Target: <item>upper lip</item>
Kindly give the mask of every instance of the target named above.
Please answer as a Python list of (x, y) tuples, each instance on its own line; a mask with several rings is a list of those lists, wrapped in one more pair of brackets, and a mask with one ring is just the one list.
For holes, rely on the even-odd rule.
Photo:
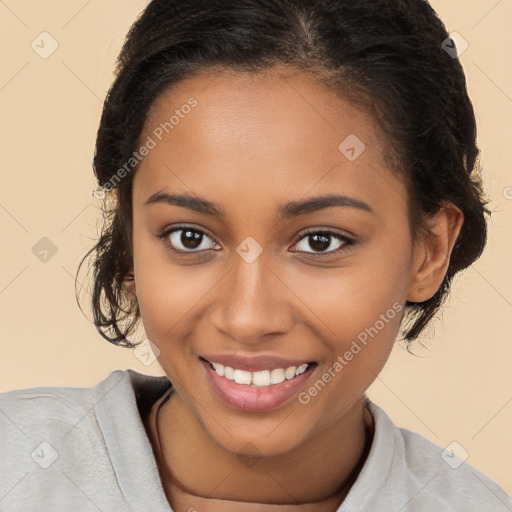
[(263, 355), (250, 357), (232, 354), (217, 354), (215, 355), (203, 355), (202, 358), (210, 362), (221, 364), (225, 366), (229, 366), (233, 368), (252, 372), (264, 370), (271, 370), (280, 368), (285, 369), (292, 366), (297, 367), (302, 366), (300, 365), (311, 363), (312, 361), (305, 359), (298, 360), (269, 355)]

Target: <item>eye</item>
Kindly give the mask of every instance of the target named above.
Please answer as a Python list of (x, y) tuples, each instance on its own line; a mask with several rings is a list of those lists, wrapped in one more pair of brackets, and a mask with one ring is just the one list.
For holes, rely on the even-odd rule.
[[(167, 248), (174, 252), (181, 253), (198, 253), (209, 250), (220, 250), (220, 246), (208, 235), (203, 231), (197, 228), (190, 226), (178, 226), (165, 230), (156, 236), (161, 239)], [(328, 230), (318, 230), (305, 233), (295, 245), (298, 249), (292, 252), (304, 252), (317, 255), (328, 254), (339, 252), (356, 243), (351, 238), (336, 232)], [(308, 250), (308, 247), (313, 250)]]
[(189, 226), (178, 226), (171, 229), (168, 229), (156, 236), (171, 250), (180, 253), (197, 253), (211, 249), (215, 250), (219, 250), (220, 246), (203, 231)]
[[(320, 231), (311, 231), (304, 234), (296, 245), (299, 248), (298, 251), (313, 254), (332, 254), (343, 250), (356, 243), (354, 240), (346, 236), (336, 232), (327, 230), (322, 230)], [(307, 251), (308, 247), (314, 250), (312, 251)]]

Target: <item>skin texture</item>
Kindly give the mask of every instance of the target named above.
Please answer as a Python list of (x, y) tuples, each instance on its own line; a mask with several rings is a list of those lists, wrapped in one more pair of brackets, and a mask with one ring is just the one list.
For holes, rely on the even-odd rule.
[[(202, 354), (274, 355), (317, 362), (317, 367), (302, 389), (307, 390), (345, 353), (361, 332), (373, 325), (395, 304), (404, 307), (406, 299), (419, 302), (430, 298), (441, 285), (464, 216), (454, 205), (447, 205), (429, 222), (431, 233), (413, 243), (407, 212), (407, 191), (383, 154), (387, 141), (372, 118), (308, 75), (290, 68), (278, 67), (262, 75), (202, 73), (165, 92), (152, 106), (140, 142), (193, 96), (199, 103), (142, 159), (133, 183), (133, 211), (134, 287), (147, 337), (160, 349), (159, 363), (175, 387), (175, 394), (161, 409), (158, 422), (164, 465), (191, 496), (258, 503), (305, 503), (324, 500), (335, 494), (357, 466), (363, 453), (365, 426), (363, 415), (363, 395), (382, 369), (392, 349), (403, 311), (388, 322), (317, 395), (304, 405), (295, 398), (269, 412), (245, 412), (228, 407), (211, 390), (198, 358)], [(276, 212), (281, 204), (336, 192), (368, 203), (373, 213), (350, 207), (331, 207), (283, 221)], [(227, 216), (222, 220), (177, 206), (161, 204), (143, 205), (152, 194), (161, 190), (203, 197), (221, 206)], [(198, 253), (174, 254), (157, 235), (165, 229), (183, 223), (206, 232)], [(312, 227), (317, 234), (328, 228), (356, 241), (350, 246), (332, 236), (324, 251), (302, 233)], [(352, 162), (337, 147), (352, 133), (365, 143), (365, 151)], [(235, 250), (249, 236), (262, 247), (262, 253), (249, 264)], [(336, 510), (335, 502), (329, 500), (315, 510)], [(163, 480), (163, 484), (172, 505), (172, 482)], [(179, 232), (172, 236), (179, 249), (186, 251)], [(246, 463), (250, 455), (261, 456), (255, 465)]]

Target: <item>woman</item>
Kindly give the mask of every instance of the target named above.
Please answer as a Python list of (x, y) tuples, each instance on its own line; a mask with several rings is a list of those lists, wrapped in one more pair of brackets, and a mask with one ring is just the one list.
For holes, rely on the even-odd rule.
[(485, 202), (478, 174), (475, 119), (459, 61), (442, 46), (450, 38), (440, 20), (424, 0), (329, 0), (152, 1), (132, 27), (119, 57), (116, 78), (106, 99), (97, 138), (94, 168), (105, 203), (105, 224), (101, 239), (87, 256), (94, 255), (94, 319), (102, 337), (124, 347), (140, 321), (167, 377), (149, 377), (130, 370), (116, 371), (93, 388), (41, 388), (3, 393), (0, 407), (11, 420), (2, 448), (7, 466), (4, 510), (48, 510), (301, 511), (511, 510), (512, 502), (503, 489), (463, 461), (411, 431), (400, 429), (364, 394), (384, 366), (401, 328), (408, 343), (417, 338), (441, 306), (454, 276), (478, 259), (486, 242)]

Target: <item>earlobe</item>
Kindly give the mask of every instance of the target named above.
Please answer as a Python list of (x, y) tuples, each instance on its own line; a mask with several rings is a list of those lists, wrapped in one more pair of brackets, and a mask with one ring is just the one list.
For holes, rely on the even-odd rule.
[(123, 287), (126, 292), (131, 296), (136, 299), (136, 288), (135, 277), (133, 272), (129, 272), (126, 276), (123, 282)]
[(441, 285), (446, 274), (449, 265), (451, 254), (464, 220), (463, 212), (451, 203), (445, 203), (437, 213), (428, 220), (428, 231), (421, 239), (417, 241), (414, 250), (414, 260), (407, 301), (412, 302), (423, 302), (431, 298), (437, 291)]

